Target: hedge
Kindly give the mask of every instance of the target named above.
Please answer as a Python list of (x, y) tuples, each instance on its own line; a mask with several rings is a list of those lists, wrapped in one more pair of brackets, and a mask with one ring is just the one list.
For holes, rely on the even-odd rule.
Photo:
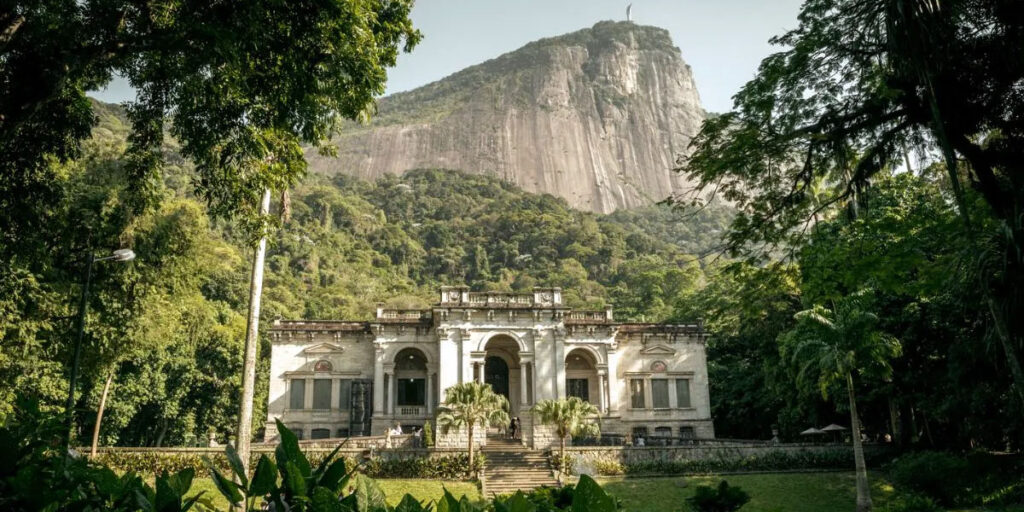
[[(172, 453), (153, 451), (139, 452), (111, 451), (97, 454), (95, 461), (116, 471), (153, 475), (164, 472), (175, 473), (187, 468), (193, 469), (197, 474), (204, 475), (209, 472), (203, 458), (209, 459), (221, 472), (231, 472), (224, 454), (204, 455), (188, 453)], [(468, 468), (468, 454), (454, 454), (429, 458), (421, 457), (402, 459), (384, 459), (376, 456), (365, 461), (361, 472), (373, 478), (423, 478), (443, 480), (463, 480), (471, 478)], [(315, 451), (305, 453), (313, 466), (319, 465), (329, 452), (324, 451)], [(347, 466), (351, 468), (358, 463), (356, 459), (346, 457)], [(486, 459), (481, 455), (477, 457), (476, 465), (479, 470)], [(260, 454), (253, 454), (253, 461), (258, 458)]]
[[(757, 455), (738, 457), (725, 456), (716, 458), (668, 461), (663, 460), (635, 462), (623, 464), (613, 460), (599, 460), (588, 462), (576, 458), (570, 471), (589, 464), (597, 474), (609, 476), (616, 475), (663, 474), (704, 474), (730, 472), (830, 469), (848, 469), (854, 466), (852, 450), (844, 450), (787, 452), (779, 450)], [(891, 457), (887, 454), (878, 453), (868, 457), (869, 463), (880, 464)]]

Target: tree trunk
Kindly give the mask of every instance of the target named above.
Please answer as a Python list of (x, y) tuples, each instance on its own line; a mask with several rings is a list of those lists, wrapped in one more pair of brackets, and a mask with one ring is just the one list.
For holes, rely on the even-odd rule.
[(474, 427), (471, 423), (467, 425), (468, 439), (468, 460), (469, 467), (468, 469), (470, 474), (474, 473), (474, 451), (473, 441)]
[(559, 464), (560, 470), (563, 476), (565, 476), (565, 451), (566, 445), (565, 436), (560, 436), (560, 457)]
[[(258, 329), (263, 280), (264, 262), (267, 242), (265, 232), (257, 244), (251, 273), (249, 310), (244, 352), (242, 382), (242, 390), (238, 425), (236, 433), (236, 449), (243, 466), (244, 471), (248, 472), (249, 467), (254, 388), (258, 341)], [(260, 210), (260, 214), (265, 216), (269, 213), (270, 197), (270, 190), (266, 189), (263, 194)]]
[(872, 503), (870, 495), (870, 489), (866, 469), (857, 410), (856, 406), (855, 395), (852, 373), (847, 373), (847, 379), (850, 411), (851, 417), (851, 432), (855, 459), (856, 477), (856, 512), (870, 512), (872, 508)]
[(1011, 374), (1015, 395), (1021, 406), (1024, 407), (1024, 371), (1021, 366), (1015, 346), (1017, 340), (1013, 338), (1008, 324), (1002, 309), (993, 297), (990, 289), (986, 293), (988, 305), (996, 328), (997, 334), (1003, 348)]
[(94, 427), (91, 446), (90, 457), (94, 459), (96, 456), (99, 435), (107, 397), (114, 375), (112, 370), (108, 375), (101, 395), (101, 399), (98, 406), (97, 415)]

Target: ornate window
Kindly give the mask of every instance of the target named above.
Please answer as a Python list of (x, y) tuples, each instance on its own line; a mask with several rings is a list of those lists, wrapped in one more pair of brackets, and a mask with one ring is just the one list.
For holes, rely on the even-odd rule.
[(300, 378), (298, 379), (291, 379), (290, 386), (290, 392), (289, 409), (305, 409), (305, 380)]
[(669, 407), (668, 379), (651, 379), (651, 384), (652, 404), (654, 409), (668, 409)]
[(333, 371), (333, 365), (329, 361), (325, 360), (319, 360), (314, 363), (314, 372), (329, 372)]
[(332, 379), (314, 379), (313, 384), (313, 409), (322, 410), (326, 410), (331, 409), (331, 403)]
[(689, 379), (676, 379), (675, 383), (676, 385), (677, 407), (680, 408), (688, 408), (692, 407), (690, 393), (690, 383)]
[(630, 406), (634, 409), (641, 409), (646, 408), (644, 392), (644, 379), (630, 379), (630, 391), (631, 399)]

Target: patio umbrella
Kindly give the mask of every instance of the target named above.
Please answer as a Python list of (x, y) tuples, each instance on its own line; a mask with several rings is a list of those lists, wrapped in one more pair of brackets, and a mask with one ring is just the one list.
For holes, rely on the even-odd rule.
[(833, 433), (833, 439), (837, 442), (839, 441), (843, 431), (849, 430), (847, 428), (833, 423), (821, 429), (823, 433)]
[(824, 431), (813, 427), (810, 428), (800, 433), (800, 435), (820, 435), (825, 433)]

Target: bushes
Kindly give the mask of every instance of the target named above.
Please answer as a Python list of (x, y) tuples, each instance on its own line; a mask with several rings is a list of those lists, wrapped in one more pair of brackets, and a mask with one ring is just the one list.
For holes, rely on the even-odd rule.
[(941, 452), (925, 451), (905, 455), (895, 460), (888, 468), (889, 476), (897, 487), (922, 494), (944, 507), (988, 505), (1020, 502), (1020, 497), (1024, 495), (1024, 464), (1019, 457), (979, 453), (962, 456)]
[(698, 474), (749, 471), (768, 471), (814, 469), (851, 469), (854, 464), (852, 450), (811, 451), (789, 452), (779, 450), (756, 455), (741, 457), (721, 457), (709, 459), (696, 459), (672, 461), (655, 460), (623, 464), (616, 461), (600, 460), (592, 462), (597, 474), (609, 476), (625, 474), (629, 475), (650, 474)]
[(881, 509), (881, 512), (943, 512), (943, 509), (930, 499), (926, 497), (914, 494), (900, 496), (892, 500)]
[(425, 457), (406, 459), (395, 459), (387, 460), (379, 458), (373, 458), (366, 462), (361, 470), (366, 475), (375, 478), (424, 478), (442, 480), (463, 480), (471, 478), (486, 462), (484, 455), (477, 455), (474, 468), (468, 468), (468, 454), (457, 454), (430, 458)]
[(894, 483), (899, 487), (921, 493), (936, 500), (939, 504), (948, 507), (955, 505), (959, 497), (964, 495), (972, 477), (968, 472), (968, 463), (965, 459), (941, 452), (920, 452), (903, 456), (892, 463), (889, 472)]
[(727, 481), (721, 481), (717, 489), (707, 486), (698, 486), (694, 495), (686, 500), (696, 512), (734, 512), (750, 501), (750, 496), (738, 487), (730, 487)]

